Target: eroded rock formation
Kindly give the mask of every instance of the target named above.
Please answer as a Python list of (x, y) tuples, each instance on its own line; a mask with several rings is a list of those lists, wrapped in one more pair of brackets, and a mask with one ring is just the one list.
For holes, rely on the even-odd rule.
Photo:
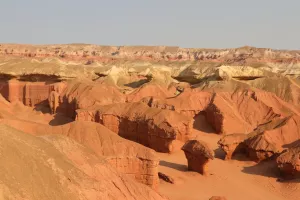
[(96, 155), (100, 156), (115, 168), (119, 172), (125, 175), (133, 178), (155, 189), (158, 187), (158, 167), (159, 161), (154, 151), (141, 145), (135, 143), (124, 139), (115, 134), (105, 127), (98, 123), (77, 121), (59, 126), (51, 126), (44, 124), (27, 121), (20, 119), (13, 119), (5, 117), (1, 122), (21, 131), (38, 136), (46, 134), (49, 135), (64, 135), (91, 149)]
[(151, 108), (142, 103), (126, 103), (124, 104), (119, 104), (103, 106), (99, 106), (91, 109), (85, 109), (77, 110), (77, 115), (76, 119), (82, 121), (94, 121), (102, 124), (114, 132), (127, 139), (137, 142), (160, 152), (172, 152), (180, 148), (180, 144), (186, 141), (191, 133), (192, 124), (192, 120), (188, 119), (184, 116), (176, 112), (167, 110), (163, 110), (155, 108)]
[[(126, 199), (130, 200), (139, 199), (166, 199), (147, 186), (136, 182), (132, 179), (122, 176), (113, 169), (100, 157), (96, 155), (87, 148), (74, 141), (62, 136), (57, 135), (38, 137), (23, 133), (7, 126), (0, 124), (0, 131), (1, 138), (0, 143), (0, 149), (1, 155), (0, 160), (1, 164), (0, 168), (1, 182), (0, 186), (1, 198), (6, 199), (29, 199), (36, 200), (43, 199), (47, 200), (58, 199), (67, 199), (82, 200), (87, 199), (91, 200), (102, 199)], [(22, 165), (22, 170), (19, 169)]]
[(288, 148), (292, 144), (300, 139), (300, 127), (299, 129), (300, 120), (299, 116), (294, 115), (292, 116), (279, 119), (275, 119), (267, 123), (261, 125), (256, 128), (253, 132), (249, 133), (245, 142), (247, 149), (248, 154), (251, 159), (258, 162), (265, 159), (272, 157), (273, 155), (280, 154), (284, 148)]
[(247, 90), (242, 91), (237, 91), (233, 93), (218, 93), (214, 96), (213, 100), (209, 106), (205, 110), (207, 120), (217, 132), (222, 134), (241, 133), (246, 133), (250, 132), (259, 125), (281, 116), (281, 113), (275, 113), (274, 109), (258, 99), (255, 92)]
[(188, 162), (188, 168), (189, 170), (198, 172), (206, 176), (208, 172), (207, 165), (209, 161), (214, 159), (214, 153), (206, 143), (202, 141), (196, 140), (190, 140), (186, 142), (182, 148), (184, 152)]

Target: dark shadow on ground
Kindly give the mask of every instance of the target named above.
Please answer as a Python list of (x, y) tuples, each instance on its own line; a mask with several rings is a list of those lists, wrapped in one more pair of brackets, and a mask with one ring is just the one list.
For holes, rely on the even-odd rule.
[(49, 106), (48, 100), (45, 100), (43, 101), (38, 104), (34, 105), (34, 109), (35, 111), (39, 111), (43, 113), (44, 114), (51, 114), (51, 110)]
[(63, 115), (64, 114), (57, 113), (56, 115), (55, 113), (54, 119), (49, 122), (49, 125), (53, 126), (57, 126), (66, 124), (74, 121), (74, 120)]
[(223, 148), (217, 147), (219, 148), (214, 150), (215, 155), (215, 159), (216, 158), (224, 160), (226, 155), (226, 153), (221, 149)]
[(280, 177), (280, 172), (277, 166), (276, 160), (275, 159), (271, 159), (269, 160), (265, 160), (258, 163), (253, 166), (247, 167), (243, 167), (245, 168), (241, 171), (248, 174), (258, 175), (268, 177), (276, 178)]
[(147, 79), (142, 79), (137, 81), (136, 81), (126, 84), (123, 85), (129, 87), (134, 88), (138, 88), (144, 84), (150, 81)]
[(188, 171), (187, 165), (184, 165), (170, 162), (164, 161), (162, 161), (164, 160), (160, 161), (160, 165), (163, 166), (175, 169), (183, 172)]

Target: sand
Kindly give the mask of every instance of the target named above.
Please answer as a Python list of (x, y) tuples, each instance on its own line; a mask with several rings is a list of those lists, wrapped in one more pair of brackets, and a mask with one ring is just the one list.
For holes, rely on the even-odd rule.
[(205, 177), (195, 172), (187, 171), (187, 162), (182, 150), (173, 154), (167, 154), (159, 153), (160, 163), (159, 171), (164, 173), (174, 179), (175, 184), (172, 184), (161, 181), (159, 191), (163, 194), (167, 196), (172, 200), (198, 200), (200, 199), (207, 200), (212, 196), (224, 196), (230, 200), (300, 200), (300, 186), (299, 182), (285, 183), (278, 183), (276, 176), (278, 171), (274, 161), (269, 161), (258, 164), (252, 161), (248, 161), (243, 155), (237, 155), (238, 160), (225, 161), (221, 158), (225, 155), (218, 149), (217, 142), (221, 136), (202, 132), (194, 129), (194, 134), (202, 140), (208, 143), (216, 152), (216, 157), (220, 157), (213, 160), (209, 163), (209, 175)]

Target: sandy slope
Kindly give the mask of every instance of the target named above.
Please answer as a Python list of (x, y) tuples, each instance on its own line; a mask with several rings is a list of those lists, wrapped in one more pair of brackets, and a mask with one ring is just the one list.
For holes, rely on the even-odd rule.
[[(238, 156), (238, 160), (225, 161), (219, 158), (214, 159), (209, 165), (209, 169), (210, 175), (206, 177), (194, 172), (187, 172), (187, 162), (183, 152), (181, 151), (174, 154), (159, 154), (161, 159), (159, 171), (171, 176), (175, 181), (174, 185), (161, 181), (160, 190), (161, 193), (167, 196), (172, 200), (207, 200), (212, 196), (224, 196), (231, 200), (300, 200), (300, 186), (299, 182), (291, 183), (282, 183), (276, 182), (276, 173), (278, 173), (276, 166), (273, 162), (264, 162), (261, 164), (257, 164), (251, 161), (247, 161), (242, 157)], [(195, 134), (204, 141), (205, 141), (216, 151), (216, 157), (222, 157), (222, 152), (218, 151), (217, 142), (220, 136), (201, 132), (194, 129)]]

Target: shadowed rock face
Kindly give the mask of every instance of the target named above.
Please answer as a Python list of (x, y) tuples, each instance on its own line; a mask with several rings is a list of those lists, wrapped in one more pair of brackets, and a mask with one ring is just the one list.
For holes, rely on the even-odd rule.
[(131, 179), (123, 176), (118, 173), (107, 164), (103, 158), (96, 155), (87, 148), (74, 141), (62, 136), (57, 135), (38, 137), (23, 133), (7, 126), (0, 124), (0, 131), (1, 138), (0, 143), (0, 151), (1, 155), (0, 160), (2, 164), (0, 167), (1, 183), (0, 188), (2, 199), (30, 199), (34, 200), (43, 199), (47, 200), (58, 199), (67, 199), (82, 200), (87, 199), (91, 200), (102, 199), (126, 199), (130, 200), (139, 199), (165, 199), (150, 188)]
[(287, 150), (287, 151), (283, 153), (276, 159), (278, 167), (280, 170), (283, 178), (286, 179), (300, 178), (300, 147), (298, 144), (298, 147), (291, 148)]
[(188, 162), (188, 168), (189, 170), (198, 172), (204, 175), (207, 175), (208, 170), (207, 169), (207, 164), (210, 160), (214, 159), (214, 153), (208, 146), (205, 142), (197, 140), (190, 140), (186, 142), (182, 148), (184, 152)]
[(188, 119), (184, 116), (180, 115), (179, 113), (167, 110), (163, 110), (149, 107), (142, 103), (128, 103), (126, 104), (119, 104), (104, 106), (88, 109), (77, 110), (77, 115), (76, 119), (80, 121), (94, 121), (102, 124), (114, 132), (127, 139), (137, 142), (160, 152), (172, 152), (180, 148), (180, 144), (186, 141), (191, 133), (192, 124), (192, 120)]

